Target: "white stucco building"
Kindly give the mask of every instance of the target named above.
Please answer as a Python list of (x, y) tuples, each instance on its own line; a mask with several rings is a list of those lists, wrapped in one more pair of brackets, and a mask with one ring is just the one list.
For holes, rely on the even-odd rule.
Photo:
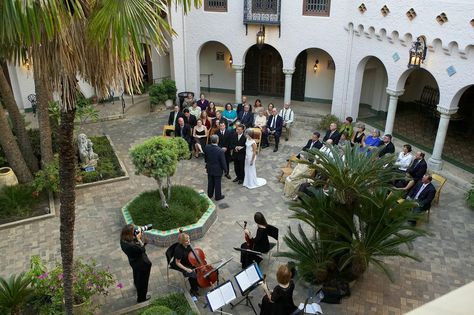
[[(462, 113), (466, 121), (473, 118), (474, 84), (474, 0), (429, 1), (425, 0), (400, 1), (396, 0), (372, 0), (356, 2), (349, 0), (203, 0), (203, 7), (192, 11), (185, 16), (180, 8), (172, 7), (168, 16), (177, 35), (170, 42), (169, 53), (162, 56), (153, 51), (148, 73), (151, 79), (169, 76), (176, 80), (178, 91), (192, 91), (198, 94), (202, 88), (235, 94), (235, 102), (240, 101), (242, 94), (282, 96), (286, 103), (293, 99), (332, 104), (331, 112), (341, 118), (348, 116), (357, 119), (361, 103), (375, 112), (387, 113), (384, 133), (392, 133), (396, 116), (397, 102), (418, 103), (439, 119), (436, 135), (429, 164), (431, 169), (440, 169), (442, 162), (442, 154), (450, 119), (459, 112), (460, 100), (464, 97)], [(10, 76), (17, 101), (25, 108), (30, 106), (26, 98), (35, 88), (25, 69), (9, 67)], [(419, 68), (407, 68), (409, 50), (418, 37), (425, 39), (427, 49), (426, 58)], [(264, 47), (256, 48), (256, 40), (258, 31), (264, 31)], [(84, 83), (85, 94), (93, 94), (92, 90)]]

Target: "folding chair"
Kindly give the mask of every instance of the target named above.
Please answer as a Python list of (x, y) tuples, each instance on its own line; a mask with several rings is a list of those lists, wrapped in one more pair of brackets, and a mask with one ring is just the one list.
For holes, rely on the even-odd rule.
[(287, 165), (281, 168), (281, 174), (279, 178), (280, 183), (281, 182), (284, 182), (287, 177), (293, 172), (293, 163), (297, 162), (298, 160), (299, 159), (295, 156), (297, 155), (292, 155), (288, 160)]
[[(165, 256), (166, 254), (167, 266), (167, 282), (169, 286), (169, 271), (170, 269), (178, 271), (181, 275), (182, 274), (181, 270), (176, 266), (174, 259), (174, 254), (176, 247), (180, 244), (177, 242), (173, 244), (166, 250)], [(186, 281), (185, 277), (183, 275), (183, 279), (184, 287), (187, 288)]]
[(266, 226), (268, 236), (269, 236), (275, 240), (277, 241), (275, 242), (270, 242), (270, 250), (266, 253), (264, 254), (268, 255), (268, 264), (270, 263), (270, 259), (272, 255), (273, 250), (275, 247), (276, 245), (277, 251), (278, 253), (279, 251), (279, 229), (276, 227), (271, 225), (267, 225), (267, 228)]
[(435, 196), (433, 201), (437, 206), (439, 203), (439, 201), (441, 190), (446, 182), (447, 180), (447, 179), (437, 174), (433, 173), (432, 176), (432, 178), (437, 184)]
[(163, 136), (170, 136), (168, 135), (167, 134), (168, 130), (169, 132), (173, 132), (174, 134), (175, 130), (175, 126), (173, 125), (164, 125), (163, 128)]

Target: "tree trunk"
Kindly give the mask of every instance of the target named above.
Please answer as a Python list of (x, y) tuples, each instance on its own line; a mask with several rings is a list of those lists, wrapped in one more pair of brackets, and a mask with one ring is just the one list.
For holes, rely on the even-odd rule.
[(166, 197), (164, 193), (163, 192), (163, 187), (162, 183), (160, 179), (157, 179), (158, 188), (161, 200), (162, 207), (166, 209), (169, 207), (166, 201)]
[(30, 140), (28, 134), (26, 130), (24, 119), (20, 112), (15, 100), (13, 93), (2, 69), (0, 72), (0, 95), (2, 96), (3, 102), (10, 116), (18, 143), (19, 147), (28, 166), (28, 167), (32, 173), (38, 172), (38, 160), (34, 155)]
[(52, 135), (50, 123), (49, 112), (49, 102), (53, 100), (52, 94), (42, 80), (41, 76), (38, 73), (37, 64), (36, 62), (33, 64), (34, 68), (34, 72), (35, 90), (37, 102), (37, 112), (39, 129), (40, 139), (41, 161), (41, 165), (43, 166), (52, 162), (53, 162)]
[(171, 180), (170, 176), (167, 176), (167, 200), (170, 200), (171, 198)]
[(59, 164), (60, 188), (60, 239), (62, 263), (64, 276), (64, 297), (66, 314), (73, 315), (73, 286), (72, 288), (73, 277), (72, 277), (74, 257), (73, 253), (74, 247), (73, 241), (74, 237), (75, 209), (75, 152), (73, 135), (74, 127), (75, 110), (61, 113), (61, 119), (59, 131), (59, 151), (60, 155)]
[(5, 153), (6, 158), (11, 168), (12, 168), (20, 183), (26, 183), (31, 182), (33, 178), (32, 174), (27, 165), (23, 157), (13, 134), (9, 126), (5, 111), (1, 103), (0, 104), (0, 143)]

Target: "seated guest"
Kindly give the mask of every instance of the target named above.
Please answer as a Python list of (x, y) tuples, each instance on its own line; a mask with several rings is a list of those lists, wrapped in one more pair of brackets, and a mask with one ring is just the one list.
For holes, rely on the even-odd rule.
[(172, 125), (175, 126), (177, 122), (178, 118), (185, 116), (179, 111), (179, 107), (177, 104), (175, 107), (174, 105), (174, 110), (170, 112), (168, 121), (168, 125)]
[(379, 158), (382, 157), (387, 154), (392, 154), (395, 152), (395, 148), (392, 142), (391, 143), (392, 137), (390, 134), (385, 134), (383, 138), (383, 146), (378, 155)]
[(281, 111), (280, 109), (279, 115), (283, 118), (283, 127), (286, 128), (286, 136), (285, 141), (288, 141), (289, 136), (291, 133), (291, 127), (293, 123), (294, 119), (294, 113), (292, 109), (290, 108), (290, 104), (286, 103), (285, 105), (284, 103), (284, 107)]
[(206, 107), (206, 112), (208, 116), (211, 120), (214, 120), (216, 117), (216, 107), (214, 103), (215, 102), (209, 102), (209, 104), (207, 108)]
[(227, 122), (227, 126), (230, 128), (234, 128), (234, 124), (237, 119), (237, 113), (232, 107), (231, 103), (227, 103), (225, 106), (225, 109), (223, 113), (222, 112), (222, 116)]
[(190, 239), (189, 235), (183, 232), (178, 235), (178, 241), (179, 245), (176, 246), (174, 253), (174, 264), (176, 265), (172, 267), (179, 270), (183, 273), (184, 277), (187, 277), (191, 287), (190, 292), (191, 296), (195, 296), (199, 295), (198, 291), (199, 289), (196, 272), (192, 269), (194, 268), (188, 260), (188, 256), (191, 251), (190, 243)]
[(397, 181), (395, 186), (396, 186), (398, 190), (403, 190), (404, 192), (404, 196), (402, 197), (406, 198), (406, 197), (410, 191), (415, 185), (416, 181), (407, 173), (405, 180)]
[(358, 123), (356, 127), (356, 131), (353, 135), (351, 140), (351, 144), (352, 146), (356, 146), (363, 147), (366, 136), (364, 132), (365, 130), (365, 125), (361, 123)]
[(262, 104), (260, 99), (256, 99), (254, 104), (253, 111), (254, 113), (261, 109), (263, 109)]
[[(308, 178), (313, 173), (313, 169), (310, 168), (308, 164), (302, 163), (297, 163), (291, 174), (285, 180), (284, 192), (285, 196), (291, 199), (295, 199), (297, 197), (297, 193), (300, 186), (305, 183), (309, 183), (314, 182)], [(304, 160), (304, 153), (299, 157)]]
[(194, 93), (190, 92), (186, 95), (188, 96), (185, 98), (181, 107), (181, 110), (191, 107), (193, 102), (195, 101), (194, 98)]
[(253, 122), (254, 120), (254, 116), (252, 112), (250, 112), (250, 105), (246, 104), (244, 107), (244, 110), (238, 114), (238, 118), (241, 122), (247, 128), (252, 127)]
[[(245, 243), (241, 244), (241, 249), (248, 249), (259, 252), (263, 253), (267, 253), (270, 249), (270, 245), (268, 237), (267, 228), (267, 222), (264, 216), (261, 212), (256, 212), (254, 215), (254, 220), (257, 225), (257, 231), (255, 237), (252, 237), (252, 235), (248, 229), (245, 229), (244, 232), (252, 241), (252, 246), (250, 249), (249, 244)], [(242, 269), (246, 268), (254, 262), (258, 264), (262, 261), (262, 258), (258, 255), (246, 252), (241, 252), (241, 256), (240, 261), (241, 261)]]
[(330, 130), (327, 130), (326, 134), (323, 139), (323, 142), (327, 142), (328, 139), (332, 139), (333, 144), (336, 145), (337, 145), (340, 137), (339, 131), (337, 129), (337, 124), (335, 123), (331, 123), (329, 129)]
[(262, 147), (265, 148), (269, 146), (268, 137), (268, 136), (273, 135), (275, 140), (275, 147), (273, 151), (273, 152), (277, 152), (278, 150), (279, 143), (279, 139), (282, 133), (283, 121), (282, 117), (278, 115), (278, 112), (276, 108), (273, 108), (272, 113), (272, 115), (268, 117), (267, 123), (267, 127), (265, 131), (262, 135)]
[(201, 112), (206, 110), (209, 104), (209, 101), (206, 99), (204, 94), (202, 94), (201, 93), (200, 98), (197, 102), (197, 107), (198, 105), (201, 110)]
[(216, 134), (219, 129), (220, 122), (222, 122), (217, 118), (213, 120), (213, 123), (211, 129), (209, 131), (209, 136), (214, 135), (212, 134)]
[(245, 105), (249, 105), (249, 111), (252, 112), (252, 106), (247, 102), (247, 98), (246, 96), (242, 96), (242, 102), (238, 104), (236, 110), (238, 116), (241, 112), (243, 112)]
[(338, 145), (341, 149), (347, 145), (350, 144), (349, 138), (347, 133), (345, 132), (343, 132), (343, 134), (342, 132), (339, 140)]
[(295, 285), (292, 279), (292, 272), (288, 265), (281, 265), (278, 269), (276, 277), (278, 284), (271, 292), (268, 289), (265, 283), (260, 284), (266, 293), (262, 299), (260, 315), (285, 315), (292, 314), (297, 308), (294, 303), (293, 298), (293, 293)]
[[(316, 131), (314, 131), (311, 138), (301, 150), (305, 152), (308, 151), (314, 148), (318, 150), (322, 148), (323, 144), (320, 141), (320, 133)], [(301, 159), (301, 153), (297, 155), (298, 160), (300, 157)]]
[(208, 134), (208, 130), (203, 124), (202, 120), (198, 118), (197, 123), (197, 124), (193, 129), (193, 133), (195, 152), (195, 157), (198, 158), (200, 154), (204, 154), (203, 149), (206, 146), (207, 142)]
[(188, 144), (190, 152), (191, 150), (191, 128), (189, 124), (186, 124), (183, 117), (178, 118), (178, 123), (175, 128), (175, 137), (180, 137), (184, 139)]
[(425, 160), (424, 161), (425, 154), (422, 152), (418, 151), (415, 155), (414, 159), (410, 166), (407, 170), (407, 173), (412, 177), (413, 177), (414, 181), (417, 182), (421, 179), (426, 172), (427, 170), (427, 164)]
[(216, 110), (215, 117), (221, 121), (225, 121), (225, 120), (222, 115), (222, 111), (218, 110)]
[(350, 117), (346, 117), (346, 118), (342, 125), (340, 126), (339, 131), (340, 134), (345, 133), (347, 134), (347, 138), (350, 139), (352, 139), (353, 131), (353, 125), (352, 127), (353, 118), (349, 116)]
[[(412, 208), (412, 212), (419, 214), (430, 209), (432, 201), (435, 196), (436, 190), (434, 186), (431, 182), (432, 180), (432, 176), (426, 173), (422, 178), (414, 187), (408, 194), (407, 200), (413, 200), (418, 202), (418, 206), (413, 209)], [(410, 221), (411, 225), (416, 225), (416, 221)]]
[(268, 117), (272, 115), (274, 106), (272, 103), (269, 103), (266, 111), (265, 112), (265, 116), (267, 116)]
[(192, 106), (188, 108), (190, 113), (192, 113), (190, 114), (196, 117), (200, 117), (201, 113), (201, 107), (200, 109), (197, 105), (197, 102), (194, 101), (192, 104)]
[(264, 112), (263, 108), (259, 107), (261, 108), (257, 108), (257, 114), (254, 119), (254, 123), (253, 126), (262, 130), (265, 128), (266, 128), (267, 118), (264, 114)]
[(320, 149), (320, 151), (326, 155), (330, 158), (332, 159), (333, 157), (333, 152), (332, 154), (331, 148), (333, 145), (333, 141), (332, 139), (328, 139), (323, 145)]
[(380, 131), (376, 129), (373, 129), (371, 134), (368, 136), (366, 138), (363, 144), (363, 148), (365, 148), (367, 149), (369, 154), (371, 154), (369, 152), (375, 149), (381, 145), (382, 145), (382, 141), (380, 138)]
[(206, 111), (202, 111), (200, 117), (204, 126), (209, 130), (210, 129), (212, 124), (212, 120), (207, 116), (207, 112)]
[(412, 164), (413, 160), (413, 156), (411, 153), (412, 149), (410, 144), (404, 144), (402, 152), (400, 152), (397, 159), (394, 164), (394, 165), (398, 167), (398, 171), (403, 172), (405, 173), (410, 165)]
[(183, 119), (184, 119), (185, 124), (188, 124), (191, 128), (195, 128), (193, 127), (196, 126), (197, 120), (196, 116), (192, 115), (188, 109), (187, 108), (183, 110), (184, 115)]

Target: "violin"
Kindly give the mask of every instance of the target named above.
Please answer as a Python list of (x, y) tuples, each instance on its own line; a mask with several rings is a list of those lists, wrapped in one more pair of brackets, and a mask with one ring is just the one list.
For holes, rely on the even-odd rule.
[[(210, 287), (218, 281), (218, 274), (212, 265), (207, 263), (205, 254), (203, 250), (198, 247), (194, 248), (189, 244), (191, 250), (187, 257), (189, 262), (195, 269), (197, 277), (197, 280), (199, 287), (204, 288)], [(209, 275), (206, 278), (205, 275)]]
[(253, 241), (254, 241), (249, 234), (245, 233), (245, 231), (247, 227), (247, 221), (244, 221), (244, 226), (242, 227), (242, 226), (237, 220), (236, 222), (237, 224), (243, 228), (244, 232), (244, 236), (245, 242), (248, 248), (251, 249), (253, 248)]

